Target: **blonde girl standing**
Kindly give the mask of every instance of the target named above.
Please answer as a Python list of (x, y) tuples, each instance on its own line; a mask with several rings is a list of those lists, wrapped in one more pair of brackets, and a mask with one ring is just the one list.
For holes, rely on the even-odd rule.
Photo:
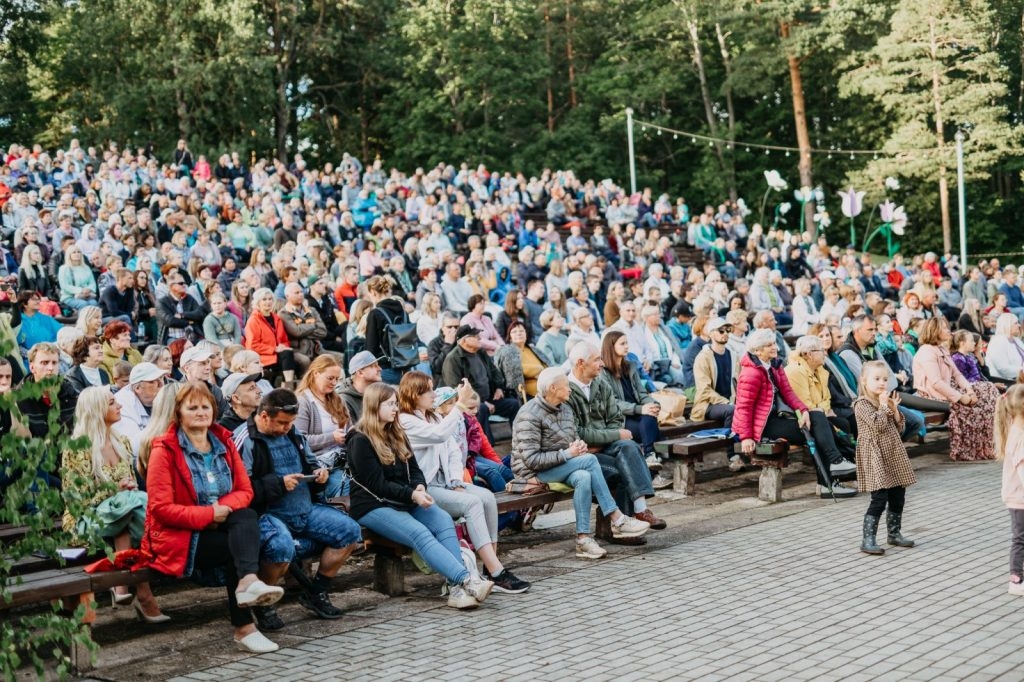
[(1009, 511), (1011, 521), (1010, 576), (1008, 591), (1011, 595), (1024, 596), (1024, 501), (1024, 385), (1017, 384), (1010, 387), (997, 404), (995, 420), (995, 438), (996, 458), (1003, 461), (1002, 498)]
[(871, 500), (864, 518), (861, 551), (873, 555), (882, 555), (886, 551), (876, 544), (876, 534), (882, 513), (886, 511), (887, 540), (890, 545), (902, 547), (914, 547), (914, 541), (904, 538), (900, 533), (906, 488), (917, 481), (901, 438), (905, 419), (898, 409), (900, 401), (896, 393), (887, 391), (889, 369), (885, 361), (871, 361), (863, 365), (860, 382), (860, 396), (853, 405), (858, 428), (856, 459), (859, 491), (871, 493)]

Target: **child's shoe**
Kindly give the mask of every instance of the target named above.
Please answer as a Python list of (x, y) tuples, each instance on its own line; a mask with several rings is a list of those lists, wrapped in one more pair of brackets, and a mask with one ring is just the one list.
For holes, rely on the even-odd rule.
[(1011, 579), (1008, 586), (1008, 594), (1015, 596), (1024, 596), (1024, 581), (1020, 582), (1015, 582)]

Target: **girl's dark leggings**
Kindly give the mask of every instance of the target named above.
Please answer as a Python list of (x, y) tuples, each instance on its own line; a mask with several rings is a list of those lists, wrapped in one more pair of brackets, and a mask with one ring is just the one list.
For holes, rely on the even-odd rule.
[(880, 517), (888, 505), (888, 511), (897, 514), (902, 514), (904, 508), (906, 487), (894, 487), (892, 488), (878, 490), (871, 492), (871, 501), (867, 510), (866, 516)]

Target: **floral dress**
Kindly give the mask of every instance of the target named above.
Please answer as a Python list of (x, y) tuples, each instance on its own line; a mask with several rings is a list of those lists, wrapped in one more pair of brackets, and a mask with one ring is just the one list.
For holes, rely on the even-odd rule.
[[(88, 525), (97, 525), (99, 535), (104, 538), (113, 538), (128, 531), (131, 536), (133, 546), (138, 547), (142, 537), (147, 499), (146, 493), (138, 490), (118, 490), (118, 481), (135, 476), (129, 459), (122, 459), (115, 465), (104, 464), (103, 470), (109, 480), (103, 482), (94, 475), (91, 448), (64, 452), (62, 471), (62, 489), (65, 500), (74, 499), (94, 509), (96, 518), (77, 518), (66, 508), (62, 521), (62, 529), (75, 535), (74, 545), (85, 545), (90, 530)], [(131, 452), (130, 441), (118, 434), (111, 434), (115, 448), (127, 453)]]

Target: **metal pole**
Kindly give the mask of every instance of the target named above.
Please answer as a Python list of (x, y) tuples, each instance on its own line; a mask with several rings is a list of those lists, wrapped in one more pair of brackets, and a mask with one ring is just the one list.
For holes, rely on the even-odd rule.
[(963, 143), (965, 138), (962, 131), (958, 131), (955, 135), (957, 158), (958, 207), (959, 209), (959, 231), (961, 272), (966, 272), (967, 266), (966, 217), (965, 187), (964, 180), (964, 166)]
[(627, 122), (627, 129), (628, 149), (630, 173), (630, 181), (631, 195), (636, 193), (636, 174), (635, 155), (633, 129), (633, 108), (626, 108)]

